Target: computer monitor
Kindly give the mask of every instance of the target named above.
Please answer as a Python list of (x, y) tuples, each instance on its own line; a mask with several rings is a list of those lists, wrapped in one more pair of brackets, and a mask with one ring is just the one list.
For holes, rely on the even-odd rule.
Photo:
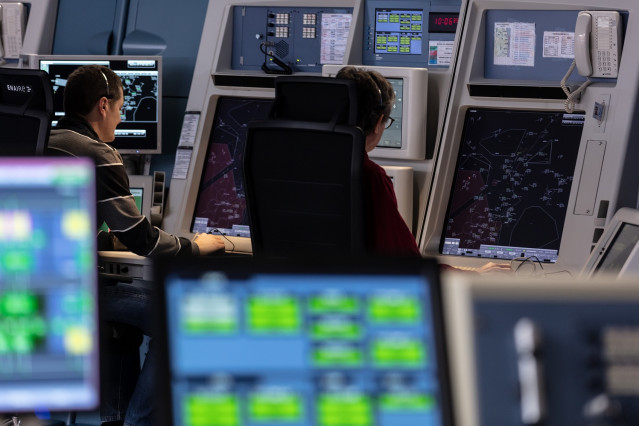
[[(362, 69), (377, 71), (387, 79), (393, 87), (396, 99), (391, 115), (394, 120), (392, 127), (385, 130), (377, 147), (368, 154), (371, 158), (406, 159), (419, 160), (424, 160), (426, 151), (426, 132), (428, 81), (428, 70), (424, 68), (361, 66)], [(325, 65), (322, 72), (324, 76), (334, 77), (344, 65)]]
[(462, 136), (439, 249), (441, 254), (510, 260), (523, 257), (542, 262), (556, 262), (558, 254), (584, 121), (586, 114), (541, 110), (529, 110), (469, 108), (466, 112)]
[(218, 98), (203, 168), (200, 176), (196, 201), (191, 216), (190, 233), (207, 232), (218, 234), (224, 234), (234, 247), (226, 248), (232, 252), (237, 240), (237, 246), (250, 246), (250, 231), (244, 182), (243, 159), (248, 122), (255, 120), (266, 119), (274, 100), (243, 97), (233, 97), (223, 96)]
[(606, 274), (616, 276), (631, 275), (639, 272), (639, 259), (637, 255), (639, 251), (639, 211), (631, 208), (621, 208), (614, 215), (596, 244), (582, 271), (582, 275), (587, 276)]
[(129, 189), (134, 198), (136, 205), (143, 216), (150, 220), (151, 216), (151, 208), (153, 204), (153, 193), (154, 189), (153, 184), (153, 176), (147, 175), (129, 175)]
[(633, 424), (639, 423), (639, 382), (636, 378), (639, 370), (639, 320), (637, 313), (639, 294), (636, 277), (612, 281), (607, 277), (594, 277), (590, 279), (570, 279), (564, 275), (548, 275), (544, 279), (502, 276), (459, 273), (446, 275), (442, 283), (447, 336), (449, 347), (456, 424), (468, 426), (491, 425)]
[(391, 2), (383, 0), (365, 0), (364, 5), (362, 52), (361, 64), (370, 65), (443, 68), (451, 64), (454, 40), (459, 18), (461, 1), (395, 0)]
[(6, 158), (0, 158), (0, 263), (0, 412), (15, 413), (46, 409), (53, 411), (95, 409), (99, 403), (98, 323), (97, 306), (96, 225), (95, 165), (87, 159), (71, 158)]
[(54, 91), (54, 110), (55, 118), (51, 126), (55, 127), (57, 120), (64, 115), (63, 102), (64, 89), (68, 76), (79, 66), (92, 64), (103, 65), (113, 70), (121, 79), (123, 84), (124, 104), (121, 115), (122, 120), (115, 132), (116, 138), (110, 144), (122, 154), (154, 154), (161, 153), (162, 82), (162, 58), (158, 56), (132, 56), (40, 55), (29, 59), (31, 66), (45, 71), (49, 73)]
[(438, 284), (438, 266), (427, 259), (413, 262), (321, 260), (295, 263), (251, 258), (231, 258), (157, 264), (156, 275), (161, 281), (160, 311), (167, 341), (163, 344), (166, 356), (162, 408), (173, 412), (161, 414), (161, 418), (171, 418), (174, 425), (209, 424), (214, 420), (220, 424), (317, 425), (355, 424), (360, 425), (449, 425), (451, 421)]
[[(134, 199), (136, 205), (140, 213), (147, 218), (147, 220), (151, 221), (151, 209), (153, 201), (153, 177), (146, 175), (129, 175), (129, 190)], [(109, 228), (106, 222), (103, 222), (99, 229), (105, 232), (109, 232)]]
[(391, 4), (380, 0), (367, 0), (365, 11), (365, 20), (367, 24), (365, 28), (364, 56), (371, 61), (382, 61), (389, 66), (425, 66), (428, 62), (428, 31), (427, 20), (428, 10), (423, 1), (396, 1)]

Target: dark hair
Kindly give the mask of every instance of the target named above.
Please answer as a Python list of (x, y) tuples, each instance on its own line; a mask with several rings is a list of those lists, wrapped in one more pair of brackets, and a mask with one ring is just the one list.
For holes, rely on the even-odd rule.
[(64, 91), (63, 104), (65, 114), (71, 116), (75, 115), (84, 116), (89, 113), (96, 103), (102, 97), (106, 97), (109, 99), (119, 100), (122, 84), (119, 76), (110, 69), (106, 67), (98, 65), (86, 65), (78, 68), (69, 75)]
[(361, 69), (351, 66), (346, 66), (337, 73), (336, 78), (341, 79), (346, 79), (355, 81), (357, 91), (358, 113), (357, 124), (363, 131), (365, 135), (372, 133), (380, 116), (389, 117), (395, 100), (395, 95), (392, 85), (377, 71)]

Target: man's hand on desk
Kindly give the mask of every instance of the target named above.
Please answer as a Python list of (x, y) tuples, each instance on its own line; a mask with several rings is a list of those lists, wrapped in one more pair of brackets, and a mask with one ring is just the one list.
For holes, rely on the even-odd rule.
[(221, 236), (216, 235), (203, 233), (198, 233), (200, 234), (196, 234), (192, 241), (194, 243), (197, 245), (200, 251), (200, 255), (209, 255), (215, 253), (220, 253), (224, 252), (225, 248), (224, 241)]
[(492, 262), (489, 262), (477, 269), (477, 272), (482, 273), (496, 272), (507, 273), (513, 272), (509, 263), (504, 264), (502, 263), (500, 264)]

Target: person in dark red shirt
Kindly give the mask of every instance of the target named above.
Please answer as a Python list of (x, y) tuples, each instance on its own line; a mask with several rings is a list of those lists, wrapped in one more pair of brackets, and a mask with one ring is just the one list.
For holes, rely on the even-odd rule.
[(369, 252), (376, 255), (404, 255), (421, 256), (418, 248), (414, 237), (398, 211), (396, 198), (391, 180), (380, 166), (369, 159), (367, 153), (373, 150), (378, 144), (385, 129), (391, 125), (393, 121), (390, 116), (395, 99), (395, 94), (392, 86), (379, 72), (348, 66), (343, 68), (337, 73), (336, 78), (354, 80), (357, 92), (358, 110), (357, 125), (362, 129), (366, 138), (363, 168), (364, 201), (365, 219), (366, 243)]
[[(357, 124), (363, 131), (366, 138), (365, 147), (366, 152), (363, 165), (363, 175), (366, 243), (368, 251), (373, 255), (422, 256), (414, 237), (398, 211), (396, 198), (392, 182), (381, 167), (369, 159), (367, 154), (377, 146), (385, 129), (389, 127), (394, 120), (389, 117), (396, 97), (392, 85), (379, 72), (347, 66), (337, 73), (336, 78), (354, 80), (356, 85), (358, 108)], [(509, 265), (490, 262), (471, 272), (512, 272)], [(457, 268), (444, 264), (440, 264), (441, 270), (458, 270)]]

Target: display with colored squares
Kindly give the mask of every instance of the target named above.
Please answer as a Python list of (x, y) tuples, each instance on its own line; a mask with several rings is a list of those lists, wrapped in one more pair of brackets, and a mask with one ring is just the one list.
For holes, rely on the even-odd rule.
[(371, 273), (264, 273), (248, 270), (241, 276), (226, 275), (223, 271), (198, 274), (189, 269), (188, 274), (170, 273), (164, 278), (170, 379), (174, 425), (312, 425), (323, 426), (440, 425), (444, 424), (444, 393), (441, 378), (440, 340), (437, 336), (442, 324), (433, 308), (432, 284), (421, 275), (378, 275)]
[(86, 159), (2, 158), (0, 162), (0, 412), (16, 412), (34, 410), (45, 407), (52, 410), (95, 408), (98, 400), (97, 307), (97, 275), (95, 239), (95, 188), (94, 165)]

